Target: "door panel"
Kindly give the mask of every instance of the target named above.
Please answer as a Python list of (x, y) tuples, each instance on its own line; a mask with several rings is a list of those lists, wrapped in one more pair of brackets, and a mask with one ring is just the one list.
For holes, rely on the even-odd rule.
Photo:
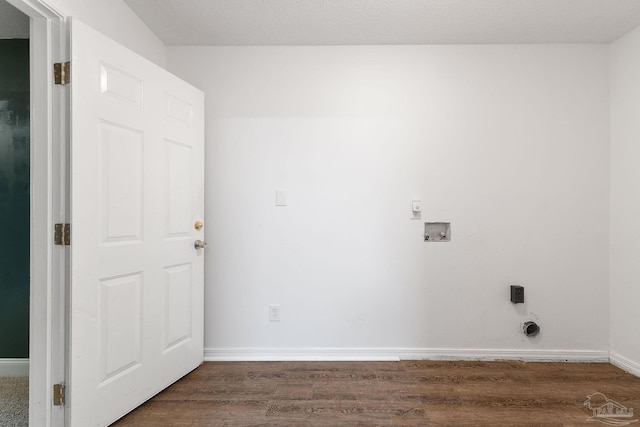
[(102, 185), (100, 192), (102, 242), (103, 245), (118, 245), (142, 241), (142, 232), (144, 220), (142, 207), (144, 195), (143, 180), (143, 133), (138, 130), (125, 128), (119, 125), (100, 121), (100, 145), (98, 154), (100, 158), (100, 174), (99, 179)]
[(71, 292), (68, 403), (69, 425), (73, 427), (102, 426), (110, 424), (198, 366), (203, 361), (203, 250), (194, 249), (194, 240), (204, 238), (203, 230), (195, 230), (193, 224), (204, 216), (203, 97), (201, 92), (74, 19), (72, 23), (71, 144)]

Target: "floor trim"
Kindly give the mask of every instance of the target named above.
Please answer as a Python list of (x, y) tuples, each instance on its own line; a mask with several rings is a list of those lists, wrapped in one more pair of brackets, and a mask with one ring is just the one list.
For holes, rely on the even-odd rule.
[(585, 350), (530, 350), (508, 349), (429, 349), (407, 348), (307, 348), (291, 349), (269, 348), (206, 348), (204, 356), (205, 361), (384, 361), (417, 360), (515, 360), (531, 361), (596, 362), (609, 363), (609, 351)]
[(640, 364), (637, 363), (615, 352), (610, 352), (610, 363), (619, 368), (640, 378)]
[(20, 377), (29, 376), (29, 358), (0, 358), (0, 377)]

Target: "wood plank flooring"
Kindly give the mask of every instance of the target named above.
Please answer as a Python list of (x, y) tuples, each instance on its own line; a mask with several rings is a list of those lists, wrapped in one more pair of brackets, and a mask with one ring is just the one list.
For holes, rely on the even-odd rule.
[(640, 379), (609, 364), (593, 363), (529, 363), (513, 361), (488, 362), (436, 361), (390, 362), (208, 362), (113, 425), (117, 427), (202, 426), (336, 427), (419, 426), (594, 426), (607, 424), (587, 420), (594, 413), (583, 405), (587, 395), (598, 392), (628, 408), (637, 408), (637, 415), (630, 420), (640, 419)]

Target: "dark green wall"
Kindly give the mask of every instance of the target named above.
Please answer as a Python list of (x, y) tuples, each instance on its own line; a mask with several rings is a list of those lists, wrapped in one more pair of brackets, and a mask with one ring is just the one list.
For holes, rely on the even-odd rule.
[(2, 230), (0, 241), (0, 358), (28, 358), (29, 322), (29, 244), (30, 238), (29, 209), (30, 171), (29, 156), (30, 152), (29, 119), (29, 40), (13, 39), (0, 41), (0, 226)]

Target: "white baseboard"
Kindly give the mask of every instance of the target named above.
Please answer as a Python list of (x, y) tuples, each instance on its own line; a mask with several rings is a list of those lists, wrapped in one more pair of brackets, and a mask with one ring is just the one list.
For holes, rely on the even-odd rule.
[(407, 348), (308, 348), (290, 349), (268, 348), (206, 348), (204, 356), (205, 361), (384, 361), (417, 360), (507, 360), (566, 362), (596, 362), (609, 363), (609, 351), (583, 350), (530, 350), (508, 349), (441, 349)]
[(610, 363), (619, 368), (640, 378), (640, 363), (635, 362), (627, 358), (626, 358), (615, 352), (610, 352)]
[(29, 358), (0, 358), (0, 377), (22, 377), (29, 376)]
[(206, 348), (204, 352), (204, 360), (207, 361), (396, 361), (400, 360), (398, 356), (380, 351), (353, 349), (319, 348), (305, 348), (293, 349), (271, 348)]

